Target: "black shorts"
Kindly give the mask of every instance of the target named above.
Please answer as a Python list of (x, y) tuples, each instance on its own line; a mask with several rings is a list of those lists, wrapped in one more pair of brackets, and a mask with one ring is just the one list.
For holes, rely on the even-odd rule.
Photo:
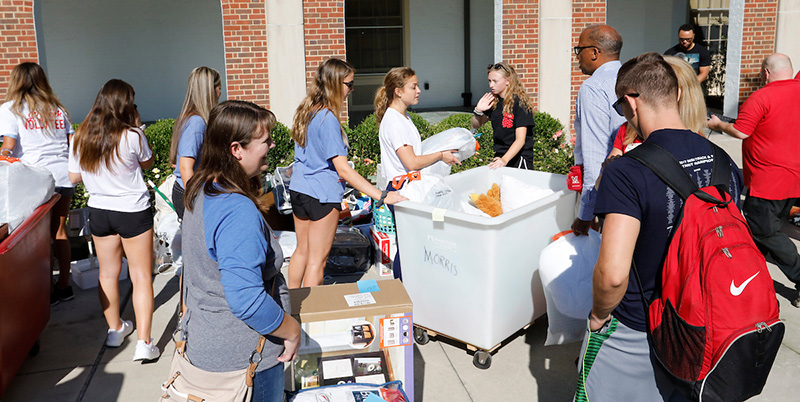
[(290, 191), (290, 195), (292, 208), (292, 212), (297, 218), (304, 219), (309, 219), (313, 221), (317, 221), (325, 217), (333, 210), (341, 211), (342, 207), (341, 202), (337, 203), (322, 203), (317, 199), (308, 195), (291, 190)]
[(139, 235), (153, 228), (153, 215), (150, 208), (137, 212), (123, 212), (107, 210), (89, 207), (89, 214), (88, 218), (91, 234), (95, 236), (102, 237), (118, 234), (123, 238), (131, 238)]

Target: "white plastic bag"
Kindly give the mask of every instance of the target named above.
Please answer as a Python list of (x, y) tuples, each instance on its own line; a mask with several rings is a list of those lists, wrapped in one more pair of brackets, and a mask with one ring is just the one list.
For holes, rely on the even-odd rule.
[(461, 212), (463, 212), (463, 208), (453, 188), (446, 183), (440, 176), (422, 173), (419, 180), (414, 180), (409, 182), (400, 190), (400, 194), (412, 201), (423, 203), (434, 207)]
[[(458, 150), (455, 154), (461, 162), (462, 161), (474, 155), (476, 150), (476, 141), (473, 135), (469, 130), (459, 127), (455, 127), (436, 134), (424, 140), (421, 145), (421, 151), (423, 155), (433, 153), (450, 150)], [(439, 161), (421, 170), (424, 173), (442, 176), (449, 175), (452, 167), (441, 161)]]
[(272, 177), (272, 190), (275, 201), (275, 205), (280, 214), (287, 215), (292, 214), (292, 209), (289, 189), (293, 168), (293, 163), (288, 166), (276, 168)]
[(547, 304), (548, 324), (548, 334), (544, 345), (563, 344), (582, 340), (586, 326), (586, 320), (592, 308), (592, 273), (600, 250), (601, 235), (594, 230), (590, 230), (588, 236), (576, 236), (572, 233), (563, 236), (543, 249), (540, 255), (539, 270)]
[(31, 215), (33, 211), (52, 197), (55, 187), (55, 182), (51, 174), (47, 169), (20, 162), (11, 163), (4, 161), (0, 161), (0, 224), (9, 223), (9, 233), (11, 233)]
[(547, 188), (541, 188), (525, 183), (518, 179), (507, 175), (502, 175), (500, 186), (501, 198), (501, 202), (503, 213), (508, 213), (515, 209), (534, 202), (555, 192), (551, 189)]
[[(154, 216), (154, 225), (157, 226), (159, 221), (165, 216), (175, 211), (160, 194), (155, 194), (155, 208), (156, 212)], [(174, 174), (168, 175), (162, 184), (158, 186), (158, 190), (174, 205), (172, 198), (173, 186), (175, 185), (176, 179)]]
[(154, 231), (155, 238), (154, 243), (154, 273), (164, 273), (173, 268), (177, 269), (182, 266), (181, 227), (176, 211), (165, 215), (155, 224)]

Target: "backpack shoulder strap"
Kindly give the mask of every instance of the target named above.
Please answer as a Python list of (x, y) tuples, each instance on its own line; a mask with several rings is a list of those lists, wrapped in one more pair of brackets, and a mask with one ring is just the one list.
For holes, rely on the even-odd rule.
[(674, 156), (662, 147), (654, 143), (646, 141), (633, 150), (625, 154), (641, 163), (648, 168), (666, 184), (671, 188), (684, 200), (690, 195), (699, 189), (694, 181), (686, 172)]
[(724, 186), (725, 191), (729, 193), (729, 185), (731, 177), (731, 166), (730, 168), (731, 161), (729, 155), (717, 145), (713, 143), (711, 143), (713, 153), (714, 161), (712, 169), (711, 184), (713, 186)]

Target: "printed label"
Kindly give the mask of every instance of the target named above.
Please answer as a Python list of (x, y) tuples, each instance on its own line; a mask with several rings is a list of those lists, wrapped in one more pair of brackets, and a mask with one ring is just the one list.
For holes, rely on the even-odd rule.
[(358, 293), (360, 294), (345, 295), (344, 297), (349, 307), (364, 306), (362, 305), (376, 304), (376, 302), (372, 294), (373, 293)]

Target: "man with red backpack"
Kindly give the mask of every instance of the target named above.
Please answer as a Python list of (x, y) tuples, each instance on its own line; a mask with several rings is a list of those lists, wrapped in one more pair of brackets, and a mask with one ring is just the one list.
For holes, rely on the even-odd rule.
[[(623, 157), (606, 166), (598, 193), (595, 214), (605, 219), (601, 249), (593, 274), (593, 305), (579, 363), (579, 377), (575, 401), (601, 401), (614, 400), (637, 401), (685, 400), (685, 396), (677, 390), (673, 381), (657, 368), (648, 341), (648, 316), (643, 305), (642, 294), (649, 301), (660, 288), (660, 273), (673, 226), (679, 223), (683, 199), (653, 172), (632, 157)], [(630, 60), (619, 69), (616, 85), (617, 102), (612, 107), (649, 143), (656, 144), (671, 154), (681, 165), (686, 173), (702, 188), (710, 184), (716, 153), (719, 163), (729, 163), (729, 179), (724, 181), (733, 200), (739, 200), (742, 184), (740, 171), (726, 154), (715, 152), (710, 141), (685, 128), (681, 120), (677, 103), (679, 96), (677, 79), (671, 67), (657, 53), (647, 53)], [(632, 268), (632, 262), (637, 267), (640, 284)]]

